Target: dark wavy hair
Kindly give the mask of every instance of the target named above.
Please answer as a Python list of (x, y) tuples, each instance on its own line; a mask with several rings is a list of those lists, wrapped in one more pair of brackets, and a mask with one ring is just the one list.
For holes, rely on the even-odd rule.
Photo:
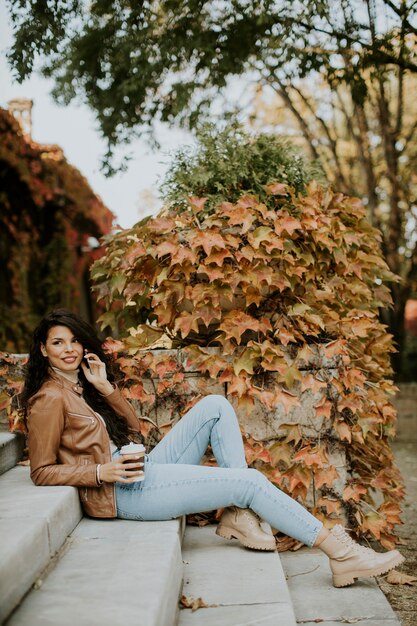
[[(45, 316), (40, 322), (34, 331), (26, 371), (24, 386), (19, 398), (23, 417), (26, 423), (30, 401), (33, 395), (37, 393), (49, 375), (49, 362), (41, 353), (41, 344), (45, 344), (50, 329), (55, 326), (64, 326), (70, 329), (84, 348), (95, 354), (105, 363), (106, 367), (108, 380), (112, 383), (115, 379), (114, 371), (109, 358), (102, 349), (101, 342), (92, 326), (77, 315), (66, 309), (56, 309)], [(119, 448), (129, 442), (129, 427), (126, 418), (118, 415), (107, 403), (103, 397), (86, 378), (81, 367), (79, 373), (79, 379), (83, 389), (83, 396), (88, 405), (95, 411), (101, 415), (105, 422), (109, 436)]]

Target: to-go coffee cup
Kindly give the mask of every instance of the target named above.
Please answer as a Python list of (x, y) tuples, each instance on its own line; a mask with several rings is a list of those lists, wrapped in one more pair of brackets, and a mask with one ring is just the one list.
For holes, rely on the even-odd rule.
[[(142, 462), (143, 464), (145, 453), (145, 447), (141, 444), (135, 444), (131, 442), (130, 444), (121, 447), (120, 452), (123, 458), (123, 462), (127, 465), (131, 463), (135, 463)], [(135, 482), (139, 482), (145, 479), (143, 475), (136, 477)], [(141, 468), (132, 468), (131, 470), (127, 467), (125, 468), (129, 471), (136, 471)]]

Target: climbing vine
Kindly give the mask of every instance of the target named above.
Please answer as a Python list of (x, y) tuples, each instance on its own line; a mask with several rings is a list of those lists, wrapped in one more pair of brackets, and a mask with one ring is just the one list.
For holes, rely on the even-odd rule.
[(94, 264), (92, 273), (98, 297), (108, 309), (101, 318), (102, 327), (118, 333), (119, 339), (106, 343), (120, 366), (127, 396), (136, 402), (144, 416), (142, 436), (152, 445), (176, 420), (185, 409), (207, 392), (225, 393), (239, 411), (248, 461), (266, 473), (274, 482), (330, 523), (345, 522), (358, 534), (377, 539), (386, 547), (395, 544), (394, 525), (398, 523), (403, 486), (388, 443), (395, 430), (395, 413), (389, 398), (395, 393), (389, 356), (393, 349), (390, 335), (378, 318), (378, 308), (391, 305), (387, 281), (396, 280), (381, 257), (378, 232), (368, 224), (361, 202), (312, 183), (300, 194), (280, 181), (266, 184), (267, 198), (244, 194), (234, 202), (222, 202), (207, 209), (205, 197), (189, 197), (188, 206), (171, 204), (154, 219), (147, 219), (109, 239), (105, 256)]
[(113, 215), (93, 192), (82, 174), (67, 162), (58, 146), (42, 146), (23, 137), (19, 124), (7, 111), (0, 109), (0, 157), (1, 173), (0, 212), (0, 291), (2, 295), (0, 306), (0, 349), (17, 352), (26, 352), (31, 331), (41, 316), (50, 309), (59, 306), (66, 306), (78, 310), (83, 299), (84, 307), (94, 312), (94, 304), (90, 296), (88, 286), (88, 271), (92, 262), (102, 254), (102, 248), (90, 249), (89, 237), (99, 238), (111, 230)]

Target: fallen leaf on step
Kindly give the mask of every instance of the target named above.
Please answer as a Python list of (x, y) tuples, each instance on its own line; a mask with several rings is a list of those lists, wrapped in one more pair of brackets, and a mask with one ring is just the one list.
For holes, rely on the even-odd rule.
[(388, 583), (396, 585), (409, 585), (411, 586), (417, 584), (417, 577), (408, 575), (404, 573), (395, 570), (391, 570), (385, 579)]
[(186, 516), (186, 521), (187, 525), (193, 525), (197, 526), (202, 527), (215, 522), (216, 520), (216, 511), (209, 511), (211, 512), (206, 512), (194, 514), (190, 514)]
[[(191, 608), (192, 612), (193, 612), (201, 608), (207, 608), (210, 606), (200, 597), (198, 598), (193, 598), (189, 596), (182, 595), (180, 599), (180, 605), (184, 608)], [(209, 605), (214, 606), (216, 605)]]
[(277, 552), (284, 552), (288, 550), (295, 551), (301, 548), (304, 544), (292, 538), (281, 534), (275, 536), (277, 548)]

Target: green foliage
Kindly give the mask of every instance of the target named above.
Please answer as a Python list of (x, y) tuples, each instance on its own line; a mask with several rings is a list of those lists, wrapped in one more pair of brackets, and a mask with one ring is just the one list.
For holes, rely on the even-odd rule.
[(195, 147), (182, 149), (174, 156), (171, 166), (167, 173), (162, 189), (166, 198), (177, 206), (188, 206), (187, 196), (193, 195), (208, 198), (205, 207), (207, 211), (224, 200), (235, 202), (244, 193), (254, 194), (263, 202), (268, 203), (271, 198), (265, 187), (268, 183), (279, 180), (289, 185), (299, 192), (303, 191), (307, 182), (319, 176), (319, 171), (307, 162), (303, 154), (288, 141), (281, 140), (274, 135), (260, 134), (252, 137), (238, 125), (228, 125), (221, 131), (213, 126), (205, 126), (197, 134), (197, 141)]
[[(55, 96), (63, 103), (79, 96), (95, 111), (101, 130), (111, 146), (120, 141), (129, 141), (140, 126), (151, 126), (156, 119), (171, 122), (177, 120), (193, 126), (200, 117), (210, 112), (214, 93), (221, 89), (227, 98), (229, 78), (251, 72), (251, 77), (278, 90), (282, 80), (310, 75), (319, 72), (327, 73), (335, 83), (353, 82), (356, 101), (362, 101), (366, 87), (361, 75), (370, 67), (383, 70), (389, 67), (400, 67), (416, 73), (417, 66), (413, 41), (416, 31), (412, 24), (417, 10), (415, 3), (402, 3), (400, 9), (389, 0), (378, 0), (370, 7), (370, 13), (386, 15), (386, 29), (375, 34), (361, 0), (330, 2), (326, 1), (302, 0), (298, 2), (226, 0), (220, 3), (215, 0), (164, 0), (132, 3), (125, 0), (110, 3), (106, 0), (40, 2), (33, 0), (8, 1), (15, 28), (15, 42), (9, 54), (10, 62), (21, 80), (33, 71), (34, 58), (38, 55), (45, 74), (55, 79)], [(407, 38), (405, 46), (399, 43), (399, 30)], [(341, 64), (341, 58), (349, 58), (349, 65)]]

